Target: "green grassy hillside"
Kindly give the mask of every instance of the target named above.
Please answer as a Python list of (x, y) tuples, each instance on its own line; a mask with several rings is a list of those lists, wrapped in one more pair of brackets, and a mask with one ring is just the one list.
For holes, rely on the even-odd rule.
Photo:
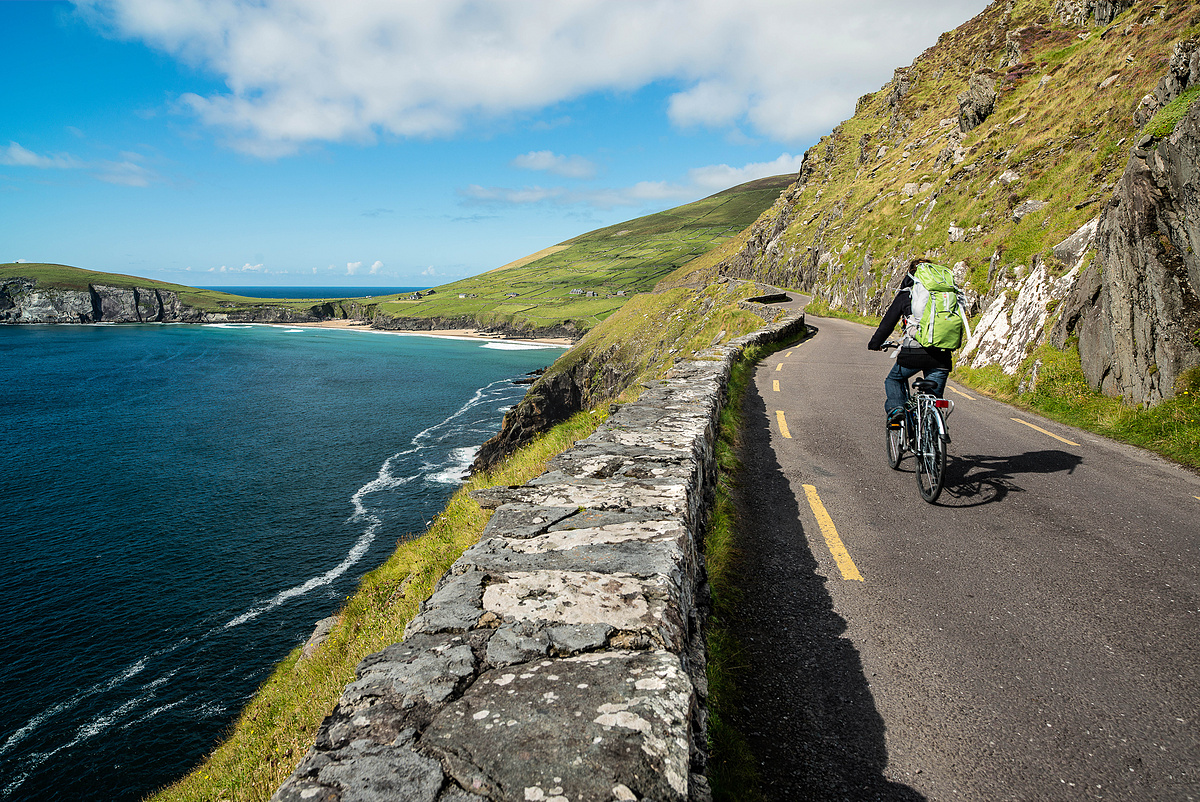
[[(744, 256), (752, 274), (807, 289), (834, 308), (876, 316), (890, 300), (898, 264), (914, 256), (928, 256), (965, 270), (966, 285), (982, 298), (1003, 278), (1030, 266), (1035, 256), (1054, 268), (1053, 247), (1098, 213), (1138, 138), (1147, 130), (1163, 125), (1162, 116), (1143, 127), (1134, 122), (1135, 109), (1167, 69), (1174, 43), (1200, 34), (1200, 6), (1179, 0), (1162, 4), (1136, 3), (1104, 28), (1064, 19), (1066, 4), (1052, 0), (996, 2), (966, 25), (946, 34), (879, 91), (859, 98), (855, 114), (808, 151), (800, 181), (754, 226), (763, 234)], [(961, 135), (959, 97), (975, 79), (994, 83), (995, 109), (976, 127)], [(762, 240), (781, 223), (785, 228), (768, 253)], [(1026, 201), (1042, 201), (1043, 207), (1022, 213)]]
[(683, 206), (597, 230), (572, 238), (538, 259), (491, 271), (436, 288), (436, 293), (417, 300), (381, 300), (378, 311), (396, 317), (472, 317), (484, 324), (503, 323), (519, 328), (538, 328), (570, 321), (580, 330), (588, 330), (618, 309), (636, 293), (649, 291), (665, 276), (741, 232), (775, 201), (781, 190), (791, 183), (795, 176), (780, 176), (747, 183)]

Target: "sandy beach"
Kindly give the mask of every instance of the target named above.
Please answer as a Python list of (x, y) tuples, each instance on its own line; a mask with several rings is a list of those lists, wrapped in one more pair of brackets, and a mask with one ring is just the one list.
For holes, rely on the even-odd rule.
[(372, 329), (368, 321), (340, 319), (316, 322), (281, 324), (271, 324), (299, 327), (350, 329), (360, 329), (376, 331), (383, 333), (412, 336), (427, 336), (463, 339), (476, 339), (495, 342), (508, 342), (569, 348), (574, 342), (568, 338), (518, 338), (486, 333), (473, 328), (421, 330), (396, 330)]

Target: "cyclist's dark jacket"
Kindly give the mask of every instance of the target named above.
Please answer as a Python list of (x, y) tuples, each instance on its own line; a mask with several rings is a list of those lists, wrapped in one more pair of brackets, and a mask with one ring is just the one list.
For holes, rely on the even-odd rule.
[[(884, 316), (877, 330), (868, 343), (868, 350), (880, 350), (883, 343), (892, 333), (902, 317), (911, 316), (911, 294), (909, 290), (914, 282), (910, 273), (902, 281), (900, 289)], [(901, 348), (896, 362), (903, 367), (925, 370), (937, 368), (953, 369), (952, 349), (926, 348), (914, 342)]]

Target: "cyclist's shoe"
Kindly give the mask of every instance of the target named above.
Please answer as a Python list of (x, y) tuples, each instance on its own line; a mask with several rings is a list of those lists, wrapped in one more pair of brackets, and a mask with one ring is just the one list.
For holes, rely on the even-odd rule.
[(887, 420), (887, 427), (890, 429), (897, 429), (901, 428), (904, 417), (904, 411), (901, 407), (889, 413)]

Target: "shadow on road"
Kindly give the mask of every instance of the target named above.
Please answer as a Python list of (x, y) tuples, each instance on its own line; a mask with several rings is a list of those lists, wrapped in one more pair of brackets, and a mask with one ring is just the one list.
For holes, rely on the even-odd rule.
[(947, 465), (945, 485), (939, 506), (972, 507), (1003, 500), (1009, 492), (1025, 492), (1015, 477), (1029, 474), (1072, 473), (1083, 460), (1080, 456), (1059, 450), (1043, 450), (1006, 457), (979, 455), (950, 456)]
[(749, 668), (738, 680), (743, 692), (739, 724), (758, 760), (765, 794), (769, 800), (873, 800), (907, 802), (925, 798), (908, 786), (889, 781), (883, 774), (888, 762), (884, 722), (878, 712), (856, 647), (844, 636), (846, 621), (837, 613), (801, 526), (799, 505), (769, 443), (769, 427), (763, 399), (754, 391), (747, 394), (745, 436), (739, 505), (742, 522), (740, 584), (745, 598), (735, 625)]

